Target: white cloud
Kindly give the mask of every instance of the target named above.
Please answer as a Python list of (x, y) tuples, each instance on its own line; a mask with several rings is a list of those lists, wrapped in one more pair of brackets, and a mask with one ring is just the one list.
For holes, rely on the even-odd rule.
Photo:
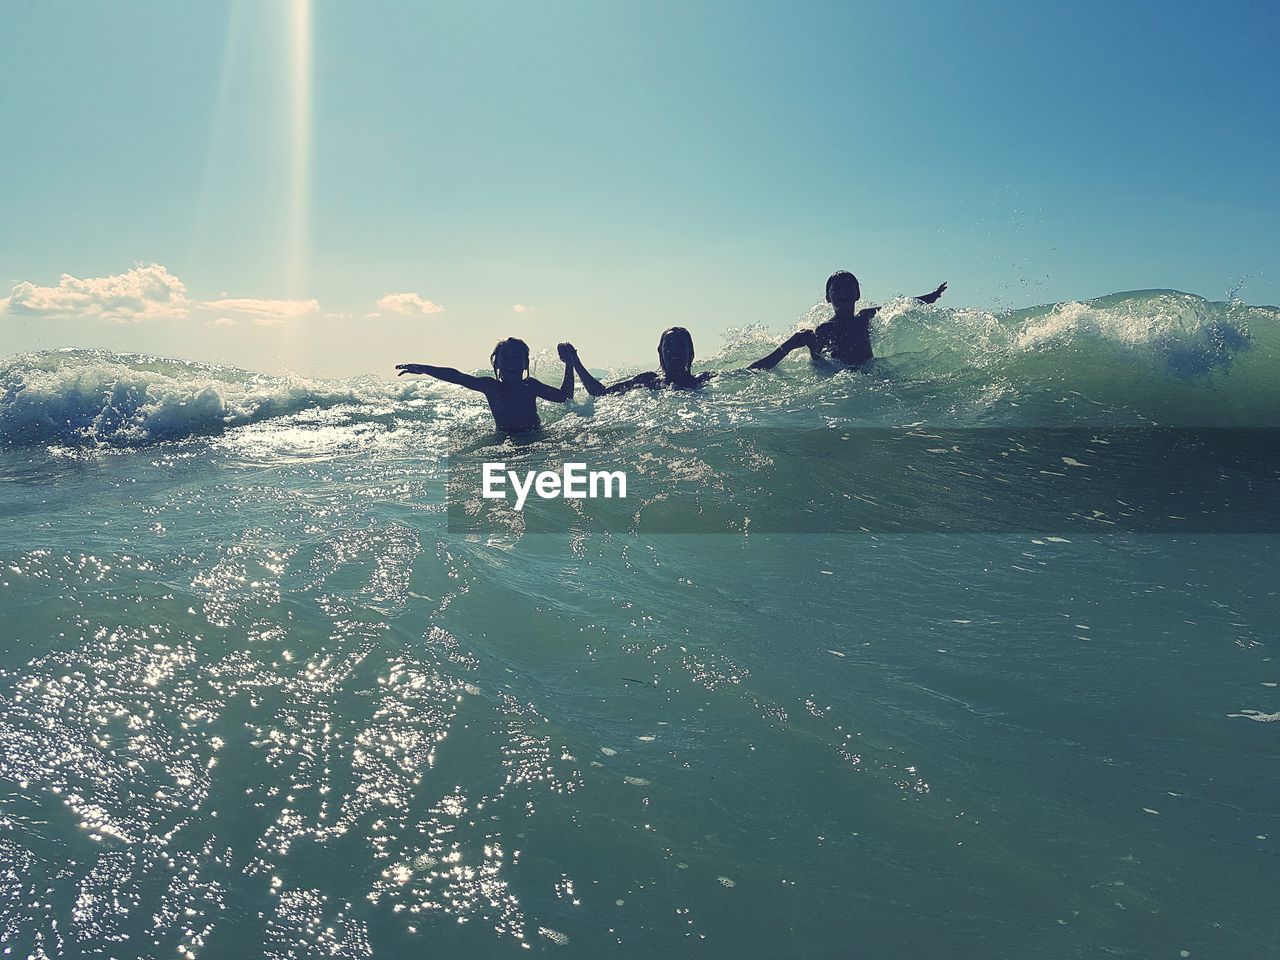
[(102, 277), (82, 279), (63, 273), (57, 286), (40, 286), (30, 282), (19, 283), (8, 298), (0, 299), (0, 313), (52, 319), (85, 318), (124, 323), (133, 323), (158, 319), (182, 319), (192, 314), (217, 313), (208, 321), (217, 326), (232, 326), (238, 322), (237, 316), (253, 320), (256, 325), (275, 325), (317, 312), (320, 304), (314, 299), (305, 300), (230, 298), (204, 301), (188, 298), (186, 285), (161, 264), (140, 264), (123, 273)]
[(201, 302), (200, 307), (221, 312), (228, 312), (251, 316), (257, 325), (273, 325), (304, 316), (319, 310), (318, 300), (280, 300), (240, 298)]
[(531, 308), (524, 304), (515, 304), (512, 308), (514, 312), (519, 313), (525, 313)]
[(406, 292), (407, 293), (387, 294), (377, 301), (378, 307), (391, 312), (409, 315), (427, 315), (441, 312), (445, 309), (439, 304), (423, 298), (418, 293)]
[(189, 308), (185, 285), (161, 264), (137, 265), (124, 273), (105, 277), (82, 279), (63, 273), (57, 286), (46, 287), (24, 282), (14, 287), (10, 297), (0, 303), (10, 313), (37, 317), (60, 318), (79, 316), (128, 323), (159, 318), (185, 317)]

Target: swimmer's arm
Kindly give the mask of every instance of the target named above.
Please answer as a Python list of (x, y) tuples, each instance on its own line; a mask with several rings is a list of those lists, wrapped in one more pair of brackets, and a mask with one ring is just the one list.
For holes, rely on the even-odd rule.
[(919, 296), (915, 298), (927, 304), (932, 304), (940, 298), (946, 290), (948, 285), (947, 282), (943, 282), (933, 291), (927, 294)]
[(452, 368), (420, 364), (401, 364), (395, 368), (400, 371), (398, 376), (402, 376), (407, 373), (426, 375), (476, 391), (487, 393), (497, 381), (487, 377), (476, 377)]
[[(941, 297), (947, 288), (948, 284), (944, 282), (937, 287), (934, 291), (914, 298), (927, 304), (933, 304)], [(857, 319), (870, 320), (882, 308), (878, 307), (869, 307), (857, 312)]]
[(574, 371), (572, 362), (565, 362), (565, 372), (561, 387), (557, 389), (530, 377), (529, 382), (536, 396), (542, 399), (553, 402), (565, 402), (572, 399), (574, 391)]
[(817, 356), (817, 345), (814, 332), (809, 330), (796, 332), (771, 353), (750, 365), (748, 369), (755, 369), (768, 370), (774, 367), (792, 351), (806, 345), (812, 356)]
[(579, 357), (574, 353), (572, 361), (574, 367), (588, 394), (593, 397), (601, 396), (607, 393), (608, 389), (586, 369)]
[(641, 386), (654, 386), (657, 380), (657, 375), (652, 372), (643, 374), (606, 386), (591, 374), (585, 367), (575, 352), (573, 356), (573, 361), (577, 374), (581, 379), (588, 394), (593, 397), (608, 395), (616, 395)]
[(643, 387), (656, 388), (659, 384), (659, 378), (657, 373), (651, 371), (637, 375), (626, 380), (620, 381), (604, 388), (603, 393), (609, 395), (621, 394), (636, 388)]

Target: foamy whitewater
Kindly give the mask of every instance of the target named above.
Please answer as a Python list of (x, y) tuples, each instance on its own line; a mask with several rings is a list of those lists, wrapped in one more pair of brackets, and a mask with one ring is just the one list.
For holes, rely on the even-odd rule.
[[(372, 376), (341, 382), (270, 376), (186, 361), (72, 349), (0, 360), (0, 943), (13, 957), (509, 957), (532, 951), (567, 957), (1272, 957), (1280, 936), (1280, 689), (1276, 450), (1230, 465), (1209, 456), (1166, 466), (1222, 480), (1200, 503), (1257, 523), (1257, 534), (1157, 532), (1089, 523), (986, 534), (789, 533), (767, 526), (770, 516), (824, 517), (817, 504), (843, 495), (902, 512), (972, 499), (977, 479), (948, 453), (880, 475), (812, 440), (867, 428), (1006, 431), (1014, 444), (1029, 431), (1280, 427), (1280, 310), (1161, 290), (999, 314), (890, 302), (872, 327), (879, 362), (870, 374), (823, 371), (795, 358), (772, 373), (729, 372), (698, 394), (642, 393), (542, 407), (544, 431), (518, 444), (496, 438), (483, 400), (444, 384)], [(544, 533), (518, 520), (475, 531), (452, 530), (446, 507), (449, 452), (462, 445), (496, 459), (625, 463), (661, 482), (662, 494), (636, 503), (630, 529), (585, 509)], [(784, 335), (751, 327), (706, 344), (696, 370), (743, 367)], [(645, 534), (648, 510), (738, 518), (719, 533)], [(976, 498), (994, 517), (1018, 507), (1032, 478), (1009, 473), (1007, 498)], [(1098, 461), (1079, 453), (1053, 471), (1090, 492)], [(535, 373), (557, 381), (560, 365), (544, 355)]]

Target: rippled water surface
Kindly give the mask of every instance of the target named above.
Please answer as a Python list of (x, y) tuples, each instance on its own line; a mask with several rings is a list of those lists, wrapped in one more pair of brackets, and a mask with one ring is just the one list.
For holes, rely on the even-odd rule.
[[(518, 458), (488, 434), (483, 403), (424, 383), (288, 381), (177, 361), (68, 351), (10, 359), (0, 375), (0, 941), (17, 956), (204, 957), (560, 956), (1271, 957), (1280, 938), (1280, 688), (1276, 537), (1090, 531), (1008, 535), (752, 534), (648, 536), (597, 524), (588, 511), (558, 531), (531, 534), (518, 523), (462, 534), (445, 522), (445, 452), (462, 435)], [(877, 337), (885, 363), (878, 375), (822, 374), (797, 363), (772, 376), (729, 375), (699, 396), (633, 395), (549, 411), (539, 455), (617, 449), (670, 467), (670, 498), (692, 512), (713, 501), (758, 516), (832, 478), (796, 453), (787, 489), (766, 493), (742, 482), (777, 449), (711, 456), (744, 427), (846, 428), (860, 424), (1276, 425), (1276, 311), (1151, 293), (1008, 315), (888, 309)], [(727, 368), (759, 353), (760, 333), (735, 333), (711, 365)], [(938, 497), (964, 490), (965, 478), (938, 466)], [(853, 493), (880, 497), (897, 482), (888, 475)]]

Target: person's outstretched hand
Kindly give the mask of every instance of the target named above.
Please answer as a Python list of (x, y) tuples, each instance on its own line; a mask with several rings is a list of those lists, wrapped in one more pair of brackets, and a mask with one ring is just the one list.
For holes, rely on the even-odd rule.
[(943, 294), (946, 290), (948, 285), (947, 282), (943, 282), (932, 292), (924, 297), (920, 298), (925, 302), (931, 304), (937, 301)]
[(806, 347), (813, 348), (817, 346), (816, 333), (811, 329), (798, 331), (791, 336), (790, 341), (794, 347)]
[(569, 342), (558, 343), (557, 350), (560, 359), (566, 363), (573, 363), (577, 358), (576, 348)]
[(397, 365), (396, 368), (399, 371), (398, 376), (402, 376), (407, 373), (410, 374), (418, 374), (422, 373), (422, 365), (410, 363), (406, 364)]

